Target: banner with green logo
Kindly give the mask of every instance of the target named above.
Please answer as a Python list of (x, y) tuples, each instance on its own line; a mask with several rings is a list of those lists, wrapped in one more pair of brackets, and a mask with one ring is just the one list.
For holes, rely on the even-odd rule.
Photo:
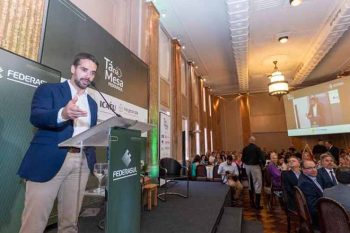
[(141, 134), (140, 131), (121, 129), (112, 129), (110, 139), (110, 153), (109, 166), (108, 189), (107, 220), (107, 233), (139, 233), (140, 231), (141, 192), (140, 175)]
[(7, 233), (18, 232), (21, 224), (21, 215), (24, 203), (24, 184), (16, 173), (33, 136), (35, 129), (29, 121), (32, 97), (37, 87), (43, 83), (60, 82), (60, 72), (2, 49), (0, 49), (0, 185), (0, 233)]

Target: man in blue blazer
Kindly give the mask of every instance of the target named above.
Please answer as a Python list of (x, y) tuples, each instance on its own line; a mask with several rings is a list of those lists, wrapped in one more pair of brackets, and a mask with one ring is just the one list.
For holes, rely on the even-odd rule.
[(317, 171), (315, 162), (311, 160), (306, 160), (302, 162), (302, 174), (300, 174), (298, 182), (298, 186), (304, 194), (310, 214), (312, 218), (312, 224), (314, 228), (318, 229), (319, 225), (318, 224), (318, 218), (316, 204), (317, 200), (323, 196), (323, 190), (321, 186), (318, 182), (317, 179)]
[(34, 136), (18, 171), (19, 176), (26, 180), (25, 206), (23, 212), (20, 233), (42, 233), (45, 228), (56, 197), (58, 201), (58, 232), (78, 232), (77, 221), (89, 174), (95, 162), (95, 153), (93, 147), (82, 151), (78, 148), (60, 148), (57, 144), (88, 129), (97, 124), (97, 104), (87, 93), (86, 89), (94, 79), (99, 63), (93, 55), (86, 53), (79, 53), (74, 59), (71, 69), (71, 79), (63, 83), (49, 84), (44, 84), (38, 87), (33, 97), (31, 109), (30, 122), (38, 129)]
[(333, 168), (334, 166), (334, 159), (332, 155), (328, 152), (323, 154), (320, 156), (321, 161), (321, 165), (322, 167), (318, 169), (317, 178), (318, 181), (321, 185), (323, 189), (329, 188), (332, 187), (337, 184), (337, 181), (335, 176), (335, 172)]

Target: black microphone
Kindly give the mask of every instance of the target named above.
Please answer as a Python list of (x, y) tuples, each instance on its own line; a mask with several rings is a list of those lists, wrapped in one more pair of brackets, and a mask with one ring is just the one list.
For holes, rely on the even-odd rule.
[(96, 83), (93, 81), (91, 81), (90, 84), (101, 96), (106, 103), (108, 108), (118, 117), (122, 117), (121, 115), (115, 112), (108, 102), (103, 95), (98, 89), (96, 86)]

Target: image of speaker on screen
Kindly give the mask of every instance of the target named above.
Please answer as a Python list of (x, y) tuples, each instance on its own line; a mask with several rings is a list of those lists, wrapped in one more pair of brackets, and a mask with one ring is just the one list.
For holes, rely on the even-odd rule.
[(309, 97), (309, 107), (307, 115), (308, 120), (309, 119), (311, 126), (312, 127), (316, 127), (321, 126), (325, 124), (324, 107), (324, 105), (320, 102), (316, 96), (313, 95)]

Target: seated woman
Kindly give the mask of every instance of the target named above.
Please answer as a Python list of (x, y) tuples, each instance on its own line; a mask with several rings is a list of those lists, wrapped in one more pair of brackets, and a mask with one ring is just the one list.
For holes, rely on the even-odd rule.
[(196, 177), (196, 168), (198, 164), (199, 166), (201, 159), (199, 155), (198, 155), (196, 155), (193, 160), (191, 166), (191, 177)]
[(281, 189), (281, 171), (278, 167), (278, 156), (276, 152), (271, 152), (270, 157), (270, 162), (268, 166), (267, 165), (267, 170), (270, 174), (271, 176), (272, 186), (276, 189)]
[(208, 159), (206, 155), (202, 154), (200, 158), (200, 164), (204, 165), (208, 165)]
[(340, 154), (339, 159), (339, 166), (342, 167), (347, 166), (345, 167), (350, 167), (350, 155), (344, 152)]

